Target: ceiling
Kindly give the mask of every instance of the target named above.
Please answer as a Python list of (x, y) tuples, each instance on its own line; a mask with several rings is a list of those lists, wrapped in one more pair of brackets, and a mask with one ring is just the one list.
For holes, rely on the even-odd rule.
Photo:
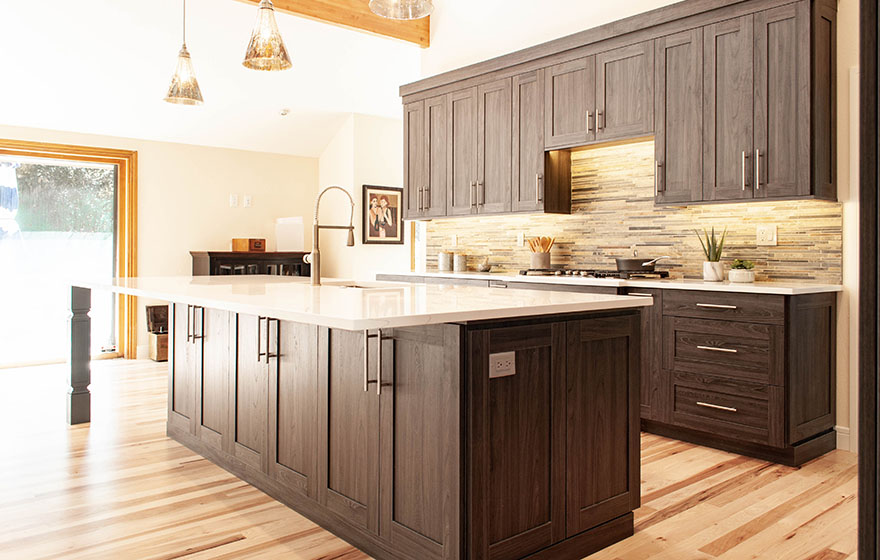
[(256, 15), (256, 7), (231, 0), (187, 0), (187, 44), (206, 103), (200, 107), (175, 106), (162, 101), (174, 70), (181, 41), (181, 0), (43, 0), (37, 1), (2, 1), (0, 18), (0, 124), (61, 130), (318, 157), (349, 113), (401, 118), (398, 85), (420, 78), (420, 48), (414, 45), (279, 13), (276, 17), (294, 66), (285, 72), (255, 72), (240, 65)]

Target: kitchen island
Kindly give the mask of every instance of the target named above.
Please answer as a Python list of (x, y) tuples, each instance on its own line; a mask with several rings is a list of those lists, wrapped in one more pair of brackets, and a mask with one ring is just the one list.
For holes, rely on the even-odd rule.
[[(330, 282), (318, 287), (290, 278), (248, 276), (139, 278), (72, 288), (73, 354), (83, 347), (90, 287), (170, 301), (168, 435), (379, 559), (461, 559), (580, 558), (633, 534), (633, 510), (639, 505), (639, 310), (652, 302), (637, 297), (411, 284)], [(72, 359), (73, 394), (77, 394), (77, 369), (84, 365)]]

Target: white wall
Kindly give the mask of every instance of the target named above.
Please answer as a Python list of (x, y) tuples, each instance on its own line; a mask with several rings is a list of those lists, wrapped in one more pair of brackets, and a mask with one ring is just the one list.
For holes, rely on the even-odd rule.
[[(673, 0), (629, 0), (625, 2), (573, 2), (569, 0), (520, 1), (488, 0), (465, 2), (457, 0), (435, 0), (436, 9), (432, 17), (431, 47), (422, 52), (422, 76), (426, 77), (498, 56), (673, 3)], [(838, 10), (838, 183), (840, 200), (844, 203), (844, 293), (839, 300), (837, 409), (838, 443), (840, 447), (855, 450), (857, 441), (856, 408), (856, 381), (858, 282), (858, 178), (851, 164), (858, 135), (852, 128), (858, 121), (850, 122), (850, 74), (858, 65), (858, 0), (840, 0)]]
[[(191, 274), (190, 250), (228, 250), (233, 237), (266, 237), (270, 250), (274, 248), (274, 221), (277, 217), (303, 216), (306, 224), (311, 223), (311, 212), (318, 182), (318, 159), (312, 158), (82, 134), (36, 129), (0, 126), (0, 138), (138, 150), (138, 275), (147, 276)], [(252, 207), (229, 208), (229, 193), (252, 195)], [(138, 313), (139, 347), (147, 344), (143, 306), (148, 302), (140, 300)], [(311, 246), (311, 229), (306, 229), (306, 248)]]
[[(323, 261), (322, 275), (328, 277), (353, 278), (366, 280), (373, 279), (376, 273), (410, 270), (409, 224), (405, 225), (405, 245), (362, 245), (363, 185), (371, 185), (401, 187), (403, 178), (403, 133), (401, 120), (353, 114), (341, 127), (320, 158), (319, 169), (320, 188), (332, 185), (342, 186), (351, 193), (356, 205), (354, 222), (357, 248), (345, 248), (345, 232), (322, 232), (321, 248)], [(349, 218), (348, 207), (341, 193), (328, 193), (322, 201), (321, 223), (347, 224)]]

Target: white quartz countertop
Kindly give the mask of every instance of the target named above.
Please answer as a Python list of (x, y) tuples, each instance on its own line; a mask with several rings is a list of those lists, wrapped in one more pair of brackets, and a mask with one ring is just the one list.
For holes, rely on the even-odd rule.
[(360, 287), (345, 287), (349, 282), (325, 278), (323, 286), (311, 286), (308, 278), (252, 275), (248, 276), (182, 276), (129, 278), (110, 281), (73, 281), (71, 285), (205, 307), (349, 330), (388, 328), (557, 314), (633, 308), (651, 305), (650, 299), (640, 297), (510, 289), (502, 290), (480, 287), (382, 282), (356, 282)]
[(666, 279), (639, 279), (627, 280), (616, 278), (586, 278), (570, 276), (528, 276), (506, 272), (494, 273), (464, 272), (394, 272), (387, 275), (400, 276), (446, 278), (457, 279), (489, 280), (508, 283), (523, 282), (533, 283), (618, 288), (627, 287), (729, 292), (760, 294), (797, 295), (843, 291), (843, 287), (839, 285), (804, 283), (774, 282), (736, 283), (726, 282), (707, 282), (700, 280)]

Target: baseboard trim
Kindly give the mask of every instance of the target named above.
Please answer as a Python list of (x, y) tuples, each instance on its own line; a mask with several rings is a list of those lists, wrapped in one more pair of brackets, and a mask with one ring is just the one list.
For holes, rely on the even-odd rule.
[(836, 448), (838, 449), (855, 452), (856, 450), (852, 448), (851, 431), (849, 427), (835, 426), (834, 429), (837, 435), (836, 442)]
[(138, 345), (136, 349), (136, 359), (149, 359), (149, 344), (145, 345)]

